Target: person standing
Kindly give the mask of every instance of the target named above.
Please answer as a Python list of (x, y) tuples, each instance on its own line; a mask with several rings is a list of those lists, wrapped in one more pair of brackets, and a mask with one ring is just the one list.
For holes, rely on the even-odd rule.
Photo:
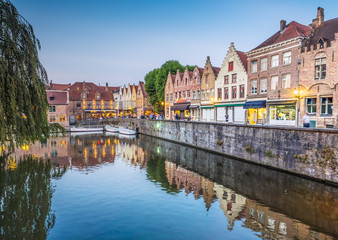
[(310, 126), (310, 117), (308, 111), (303, 117), (303, 127), (305, 128), (309, 128)]
[(229, 116), (226, 112), (225, 114), (225, 122), (228, 123), (229, 121)]

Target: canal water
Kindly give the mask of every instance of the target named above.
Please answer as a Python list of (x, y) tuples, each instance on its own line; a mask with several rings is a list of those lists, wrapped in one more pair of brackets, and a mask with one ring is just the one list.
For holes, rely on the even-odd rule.
[[(295, 176), (165, 141), (141, 135), (136, 138), (127, 138), (120, 136), (100, 134), (56, 137), (30, 146), (23, 146), (1, 168), (1, 185), (0, 192), (1, 206), (0, 239), (334, 239), (338, 237), (338, 189), (334, 187)], [(42, 161), (38, 158), (51, 159)], [(31, 154), (30, 157), (19, 158)]]

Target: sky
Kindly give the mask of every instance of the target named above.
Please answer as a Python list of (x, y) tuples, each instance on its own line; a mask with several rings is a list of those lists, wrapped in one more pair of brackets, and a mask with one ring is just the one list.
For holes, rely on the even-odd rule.
[(46, 69), (50, 80), (56, 83), (92, 82), (102, 85), (119, 86), (130, 83), (137, 83), (144, 80), (144, 76), (150, 71), (159, 67), (168, 60), (177, 60), (183, 65), (196, 65), (204, 67), (207, 56), (210, 56), (213, 66), (220, 67), (232, 41), (237, 50), (246, 52), (254, 48), (273, 34), (279, 30), (280, 20), (295, 21), (305, 25), (309, 25), (316, 16), (318, 6), (323, 7), (326, 20), (338, 17), (338, 0), (284, 0), (280, 1), (266, 0), (194, 0), (69, 0), (12, 0), (12, 2), (22, 16), (32, 24), (36, 36), (41, 42), (40, 60)]

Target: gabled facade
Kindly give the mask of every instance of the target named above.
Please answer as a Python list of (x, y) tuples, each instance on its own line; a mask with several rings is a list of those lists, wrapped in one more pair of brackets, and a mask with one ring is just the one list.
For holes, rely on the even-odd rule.
[(324, 22), (324, 9), (318, 7), (317, 14), (317, 18), (313, 20), (311, 34), (301, 47), (301, 60), (299, 76), (300, 109), (300, 120), (307, 111), (310, 115), (310, 127), (317, 127), (326, 128), (337, 127), (338, 123), (338, 37), (338, 17)]
[(173, 106), (175, 99), (174, 91), (174, 87), (176, 75), (174, 75), (169, 72), (168, 71), (168, 75), (165, 87), (165, 119), (170, 120), (168, 119), (173, 119), (171, 108)]
[(208, 55), (205, 65), (203, 73), (201, 80), (201, 120), (204, 121), (215, 121), (215, 112), (214, 108), (215, 98), (215, 81), (217, 77), (220, 70), (221, 69), (217, 67), (213, 67), (210, 60), (210, 58)]
[(215, 103), (216, 117), (218, 122), (223, 122), (227, 120), (228, 122), (245, 123), (245, 111), (243, 107), (245, 103), (247, 94), (247, 58), (245, 53), (236, 50), (234, 43), (231, 43), (219, 73), (215, 82)]
[(140, 81), (137, 90), (137, 117), (139, 118), (153, 114), (152, 107), (150, 103), (149, 102), (149, 98), (145, 90), (145, 87), (144, 82)]
[(47, 100), (49, 105), (49, 109), (47, 113), (47, 117), (50, 124), (57, 123), (64, 127), (68, 127), (69, 125), (69, 92), (66, 90), (46, 90)]
[(189, 108), (190, 110), (190, 115), (192, 120), (195, 121), (199, 121), (200, 119), (200, 108), (201, 84), (201, 78), (203, 74), (203, 69), (196, 66), (192, 72), (191, 73), (192, 76), (190, 77), (191, 83), (191, 104)]
[(308, 37), (311, 31), (310, 27), (298, 23), (293, 21), (287, 25), (283, 19), (280, 23), (280, 30), (254, 49), (247, 53), (248, 59), (248, 99), (244, 107), (247, 111), (246, 120), (248, 124), (262, 124), (296, 126), (297, 111), (296, 107), (297, 103), (297, 99), (293, 93), (297, 86), (298, 71), (300, 56), (299, 50), (301, 41)]

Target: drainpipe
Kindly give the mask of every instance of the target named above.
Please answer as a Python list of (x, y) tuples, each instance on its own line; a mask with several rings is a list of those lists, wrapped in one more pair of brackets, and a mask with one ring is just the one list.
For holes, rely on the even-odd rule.
[(297, 67), (297, 93), (298, 91), (297, 100), (297, 116), (296, 127), (299, 127), (300, 109), (300, 97), (299, 93), (300, 95), (299, 90), (299, 71), (301, 70), (299, 70), (301, 62), (300, 58), (297, 62), (298, 66)]

